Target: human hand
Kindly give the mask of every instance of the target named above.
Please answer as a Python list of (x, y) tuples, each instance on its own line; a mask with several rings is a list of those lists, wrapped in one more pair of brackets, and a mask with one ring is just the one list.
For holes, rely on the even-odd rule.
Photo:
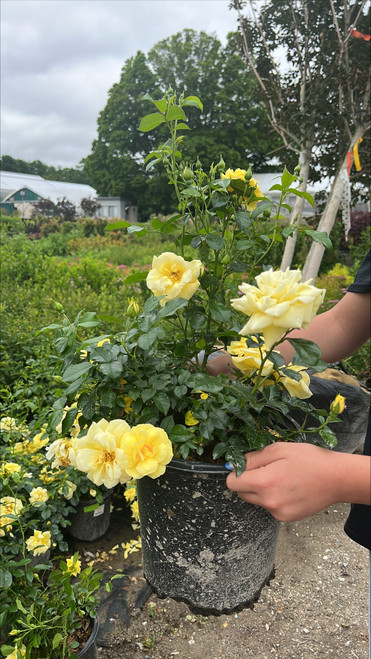
[(231, 358), (229, 354), (225, 352), (225, 353), (219, 355), (208, 360), (206, 367), (207, 372), (211, 375), (216, 376), (222, 373), (228, 375), (232, 374), (233, 368), (233, 364)]
[(310, 444), (277, 442), (259, 451), (246, 454), (246, 471), (238, 477), (233, 472), (227, 476), (227, 487), (246, 501), (264, 507), (279, 521), (298, 521), (338, 502), (369, 503), (370, 493), (370, 459), (366, 456), (345, 454), (318, 447)]

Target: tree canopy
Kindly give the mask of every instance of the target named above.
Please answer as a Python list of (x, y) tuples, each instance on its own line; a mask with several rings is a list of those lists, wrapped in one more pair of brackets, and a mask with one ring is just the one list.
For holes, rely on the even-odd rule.
[(98, 138), (93, 142), (91, 154), (84, 160), (84, 168), (89, 179), (100, 195), (119, 195), (138, 206), (143, 220), (151, 212), (167, 212), (175, 207), (175, 199), (164, 175), (154, 169), (146, 174), (143, 164), (145, 157), (165, 136), (160, 127), (156, 137), (138, 130), (140, 118), (148, 112), (148, 103), (142, 99), (146, 92), (154, 98), (160, 98), (167, 89), (172, 88), (174, 93), (199, 96), (203, 103), (203, 113), (190, 112), (189, 121), (190, 132), (182, 154), (186, 160), (195, 161), (198, 155), (204, 167), (218, 161), (222, 154), (227, 167), (246, 168), (250, 162), (254, 169), (268, 169), (269, 153), (279, 141), (269, 126), (264, 109), (256, 99), (256, 82), (237, 53), (232, 34), (224, 49), (217, 37), (187, 29), (157, 43), (146, 55), (139, 51), (124, 63), (120, 80), (110, 89), (108, 101), (98, 118)]

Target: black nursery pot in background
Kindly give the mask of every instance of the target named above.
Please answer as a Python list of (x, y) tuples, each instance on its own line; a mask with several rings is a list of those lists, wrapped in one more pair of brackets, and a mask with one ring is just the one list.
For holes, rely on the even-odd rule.
[[(103, 536), (110, 524), (111, 500), (112, 489), (103, 494), (103, 503), (99, 503), (95, 500), (80, 501), (75, 510), (68, 518), (71, 523), (67, 528), (68, 533), (74, 538), (78, 540), (93, 541)], [(85, 512), (85, 508), (89, 508), (92, 506), (97, 506), (92, 510)]]
[(226, 488), (227, 470), (221, 465), (172, 459), (164, 475), (156, 479), (146, 477), (137, 481), (138, 500), (140, 515), (144, 576), (160, 597), (168, 596), (187, 603), (195, 610), (206, 615), (228, 613), (241, 609), (256, 600), (262, 588), (273, 574), (274, 562), (278, 536), (279, 524), (269, 513), (260, 507), (246, 503)]

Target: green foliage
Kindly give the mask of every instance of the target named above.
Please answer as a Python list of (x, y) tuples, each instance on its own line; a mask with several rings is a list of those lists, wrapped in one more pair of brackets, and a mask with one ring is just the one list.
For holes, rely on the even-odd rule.
[[(102, 575), (91, 567), (84, 568), (75, 579), (65, 560), (43, 561), (36, 561), (36, 565), (32, 565), (30, 559), (0, 557), (0, 574), (5, 580), (5, 586), (2, 590), (2, 600), (0, 606), (0, 614), (3, 642), (1, 649), (5, 657), (17, 647), (19, 651), (23, 648), (26, 652), (29, 659), (46, 659), (51, 656), (55, 659), (73, 659), (80, 645), (74, 639), (74, 632), (81, 627), (86, 618), (95, 618), (99, 601), (97, 592), (100, 587)], [(80, 569), (80, 562), (77, 553), (71, 557), (73, 567)]]

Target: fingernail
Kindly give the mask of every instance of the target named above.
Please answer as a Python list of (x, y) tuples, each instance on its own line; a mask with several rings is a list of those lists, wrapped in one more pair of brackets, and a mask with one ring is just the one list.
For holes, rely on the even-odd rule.
[(233, 471), (234, 469), (233, 465), (229, 462), (225, 463), (225, 468), (230, 471)]

